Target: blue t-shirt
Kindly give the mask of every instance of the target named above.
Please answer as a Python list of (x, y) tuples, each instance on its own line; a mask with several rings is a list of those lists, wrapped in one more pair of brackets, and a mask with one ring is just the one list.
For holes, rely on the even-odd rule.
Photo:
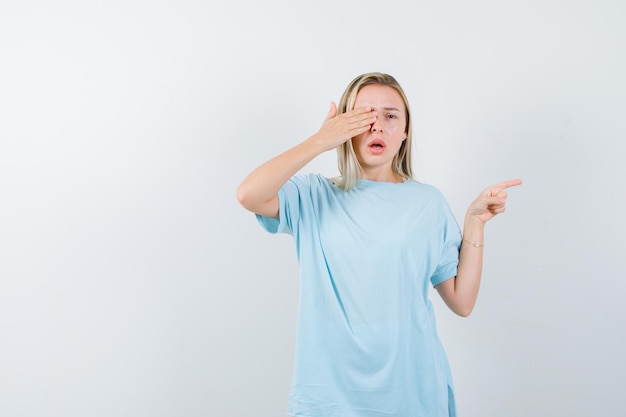
[(428, 297), (428, 288), (456, 276), (461, 240), (460, 229), (443, 195), (434, 187), (411, 180), (400, 183), (359, 180), (353, 189), (345, 191), (322, 175), (295, 175), (279, 191), (280, 219), (257, 216), (261, 225), (271, 233), (284, 232), (294, 236), (300, 268), (300, 293), (294, 373), (289, 401), (289, 414), (295, 416), (320, 417), (447, 417), (455, 415), (451, 375), (446, 355), (436, 332), (434, 312)]

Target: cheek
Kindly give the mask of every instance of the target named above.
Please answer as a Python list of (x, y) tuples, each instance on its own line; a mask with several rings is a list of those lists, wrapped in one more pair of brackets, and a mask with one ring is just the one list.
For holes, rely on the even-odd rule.
[(357, 147), (362, 143), (364, 142), (364, 134), (362, 134), (352, 138), (351, 141), (353, 145), (353, 147)]
[(388, 132), (394, 132), (402, 130), (405, 130), (405, 125), (402, 121), (396, 120), (387, 120), (385, 124), (385, 128), (386, 128)]

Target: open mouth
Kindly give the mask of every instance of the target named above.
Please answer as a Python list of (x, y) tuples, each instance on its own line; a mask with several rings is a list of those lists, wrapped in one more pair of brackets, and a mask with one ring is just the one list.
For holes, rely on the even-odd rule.
[(376, 139), (369, 143), (368, 146), (369, 149), (375, 152), (379, 152), (383, 150), (386, 146), (386, 144), (381, 140)]

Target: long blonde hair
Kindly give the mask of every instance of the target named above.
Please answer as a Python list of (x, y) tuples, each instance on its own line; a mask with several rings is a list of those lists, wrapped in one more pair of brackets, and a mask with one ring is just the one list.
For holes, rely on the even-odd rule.
[[(355, 78), (348, 86), (344, 92), (339, 102), (337, 114), (341, 114), (353, 110), (358, 92), (364, 87), (368, 85), (382, 85), (390, 87), (397, 91), (403, 100), (405, 108), (406, 126), (406, 137), (392, 162), (392, 171), (400, 176), (404, 179), (414, 178), (412, 167), (412, 132), (410, 116), (410, 112), (408, 100), (402, 88), (394, 77), (383, 73), (373, 72), (361, 75)], [(356, 156), (351, 140), (348, 140), (337, 148), (338, 166), (341, 177), (334, 179), (335, 183), (347, 191), (354, 187), (361, 174), (361, 168)]]

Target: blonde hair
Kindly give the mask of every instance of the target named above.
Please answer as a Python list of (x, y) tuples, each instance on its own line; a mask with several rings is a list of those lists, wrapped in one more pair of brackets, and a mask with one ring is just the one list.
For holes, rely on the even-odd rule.
[[(376, 72), (361, 75), (355, 78), (348, 86), (344, 92), (339, 102), (337, 114), (341, 114), (353, 110), (356, 101), (357, 95), (362, 88), (369, 85), (382, 85), (390, 87), (399, 93), (404, 103), (405, 109), (406, 126), (405, 129), (406, 137), (392, 162), (392, 171), (404, 179), (414, 178), (411, 159), (412, 151), (412, 132), (408, 100), (403, 90), (395, 78), (390, 75)], [(348, 140), (337, 148), (338, 166), (341, 177), (334, 179), (335, 183), (347, 191), (354, 187), (357, 181), (360, 177), (361, 167), (357, 159), (351, 140)]]

